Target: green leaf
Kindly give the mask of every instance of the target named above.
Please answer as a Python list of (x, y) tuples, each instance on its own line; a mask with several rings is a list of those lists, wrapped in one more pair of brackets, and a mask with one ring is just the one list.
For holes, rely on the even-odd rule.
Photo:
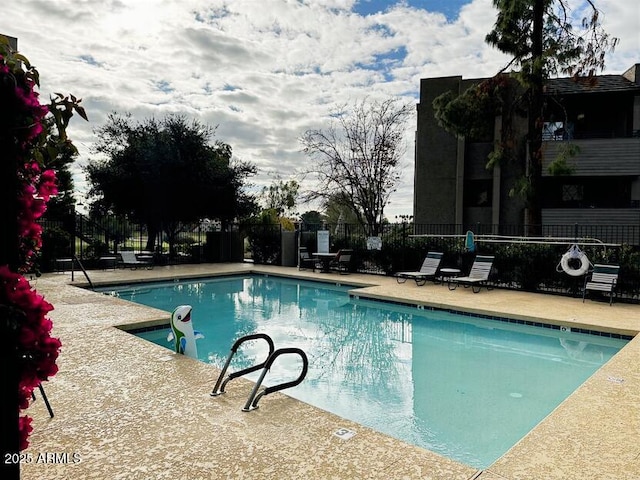
[(548, 166), (548, 172), (552, 175), (556, 176), (569, 175), (573, 174), (575, 170), (575, 166), (569, 163), (569, 159), (575, 157), (580, 151), (579, 145), (568, 142), (561, 145), (561, 146), (556, 157)]

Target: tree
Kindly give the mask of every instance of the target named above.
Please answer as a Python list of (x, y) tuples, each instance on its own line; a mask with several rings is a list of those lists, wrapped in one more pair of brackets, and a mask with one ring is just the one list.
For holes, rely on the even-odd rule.
[(243, 191), (246, 179), (256, 173), (256, 168), (248, 163), (232, 160), (232, 148), (221, 141), (209, 142), (216, 130), (196, 121), (188, 122), (184, 116), (169, 116), (161, 120), (149, 119), (135, 124), (130, 117), (111, 114), (106, 125), (97, 130), (98, 140), (94, 151), (105, 156), (103, 160), (91, 160), (86, 169), (91, 187), (91, 193), (99, 197), (98, 201), (103, 207), (116, 213), (129, 215), (147, 226), (148, 234), (147, 250), (154, 250), (157, 233), (166, 230), (172, 249), (174, 236), (180, 229), (183, 222), (191, 222), (206, 218), (228, 222), (251, 213), (255, 207), (255, 200)]
[[(49, 143), (59, 143), (58, 150), (58, 154), (53, 158), (46, 160), (45, 167), (56, 170), (56, 175), (58, 191), (56, 196), (51, 198), (47, 206), (47, 217), (53, 217), (58, 218), (62, 215), (71, 211), (75, 204), (75, 200), (73, 196), (74, 184), (70, 167), (78, 155), (77, 149), (71, 144), (67, 142), (60, 142), (58, 135), (52, 135)], [(49, 128), (55, 131), (51, 125)]]
[(357, 216), (352, 206), (345, 199), (338, 195), (327, 198), (324, 204), (324, 210), (327, 223), (336, 225), (343, 224), (359, 224)]
[[(592, 0), (585, 1), (590, 14), (583, 19), (580, 27), (576, 30), (572, 23), (569, 0), (492, 0), (499, 12), (492, 31), (486, 37), (487, 42), (512, 57), (511, 61), (495, 76), (470, 89), (458, 98), (438, 98), (433, 102), (441, 125), (449, 130), (462, 135), (473, 134), (473, 121), (469, 121), (469, 116), (461, 115), (463, 104), (468, 103), (467, 111), (482, 110), (485, 106), (502, 108), (501, 100), (494, 97), (495, 102), (487, 101), (487, 94), (498, 93), (492, 89), (498, 85), (504, 86), (504, 72), (515, 66), (518, 71), (514, 74), (523, 92), (514, 97), (503, 113), (509, 116), (522, 109), (527, 115), (526, 175), (515, 189), (524, 197), (527, 215), (525, 223), (534, 229), (541, 224), (540, 183), (542, 176), (542, 130), (544, 115), (544, 84), (552, 76), (561, 73), (571, 76), (577, 81), (594, 82), (596, 73), (604, 68), (605, 54), (616, 46), (617, 39), (609, 37), (602, 29), (599, 21), (600, 13)], [(508, 127), (503, 129), (501, 144), (497, 145), (490, 159), (489, 165), (494, 164), (507, 155), (506, 151), (513, 148), (513, 140)], [(475, 117), (479, 123), (486, 122), (486, 117)]]
[(303, 230), (308, 230), (310, 226), (317, 226), (321, 224), (326, 221), (324, 215), (320, 212), (316, 210), (310, 210), (300, 215), (300, 220), (302, 225), (301, 228)]
[(399, 180), (399, 164), (404, 151), (403, 139), (406, 123), (414, 107), (397, 99), (389, 99), (382, 101), (371, 101), (364, 99), (348, 109), (346, 105), (330, 115), (334, 119), (326, 130), (307, 130), (301, 139), (304, 153), (310, 157), (313, 167), (309, 172), (318, 178), (318, 186), (307, 195), (309, 200), (337, 197), (352, 209), (367, 234), (374, 236), (378, 234), (384, 217), (384, 209)]
[(286, 182), (278, 178), (267, 187), (263, 187), (262, 192), (262, 196), (264, 200), (266, 209), (272, 209), (276, 211), (279, 217), (286, 214), (291, 215), (295, 209), (299, 190), (299, 184), (294, 180), (290, 180)]

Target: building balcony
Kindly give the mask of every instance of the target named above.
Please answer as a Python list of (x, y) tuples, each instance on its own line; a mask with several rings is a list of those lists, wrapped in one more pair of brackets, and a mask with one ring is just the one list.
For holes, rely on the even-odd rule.
[(588, 139), (554, 140), (543, 142), (543, 176), (549, 176), (548, 165), (570, 144), (577, 146), (579, 150), (577, 155), (567, 159), (568, 165), (573, 169), (572, 176), (640, 176), (640, 137), (632, 137), (630, 138)]

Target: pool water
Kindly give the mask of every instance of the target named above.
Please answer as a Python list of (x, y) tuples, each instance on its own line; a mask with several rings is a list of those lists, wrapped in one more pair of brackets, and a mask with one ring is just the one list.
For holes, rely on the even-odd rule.
[[(486, 468), (501, 456), (626, 344), (624, 340), (523, 325), (441, 311), (362, 300), (348, 296), (351, 287), (273, 277), (252, 276), (245, 278), (230, 278), (163, 283), (103, 290), (119, 297), (169, 311), (182, 304), (191, 305), (194, 328), (205, 336), (197, 341), (199, 360), (222, 367), (233, 342), (241, 336), (257, 332), (266, 333), (273, 338), (276, 347), (302, 347), (309, 359), (309, 371), (302, 384), (284, 391), (288, 395), (402, 440), (430, 450), (477, 468)], [(271, 385), (295, 379), (301, 370), (301, 361), (295, 356), (280, 356), (265, 378), (264, 385)], [(265, 360), (267, 349), (265, 342), (256, 341), (245, 344), (237, 353), (229, 371), (234, 371)], [(167, 329), (138, 333), (140, 337), (171, 349)], [(258, 372), (247, 377), (256, 380)], [(235, 388), (232, 381), (226, 390)]]

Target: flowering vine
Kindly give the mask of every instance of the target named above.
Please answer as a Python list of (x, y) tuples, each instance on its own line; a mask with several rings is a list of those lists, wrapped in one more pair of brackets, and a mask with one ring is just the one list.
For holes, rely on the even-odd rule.
[(18, 194), (18, 226), (20, 259), (22, 266), (20, 270), (24, 272), (30, 270), (33, 266), (33, 258), (42, 245), (42, 228), (36, 221), (46, 212), (46, 204), (52, 195), (57, 193), (56, 177), (54, 170), (46, 170), (42, 172), (37, 162), (28, 162), (23, 165), (20, 172), (22, 187)]
[[(56, 362), (61, 345), (60, 339), (51, 337), (52, 321), (46, 316), (54, 307), (34, 290), (23, 276), (13, 272), (6, 266), (0, 266), (0, 302), (10, 308), (14, 318), (18, 319), (18, 346), (20, 375), (19, 390), (19, 410), (28, 408), (33, 391), (44, 381), (57, 373), (58, 369)], [(25, 449), (28, 445), (28, 437), (31, 431), (31, 418), (25, 415), (20, 418), (20, 450)]]
[[(12, 184), (16, 192), (15, 204), (17, 213), (16, 223), (17, 241), (9, 248), (17, 250), (14, 255), (3, 253), (3, 258), (15, 258), (16, 265), (0, 265), (0, 306), (7, 328), (15, 332), (15, 356), (19, 372), (18, 397), (18, 413), (28, 408), (34, 389), (59, 371), (56, 362), (61, 346), (60, 340), (51, 336), (52, 323), (47, 315), (54, 307), (34, 290), (23, 274), (33, 269), (35, 256), (42, 245), (42, 228), (36, 221), (46, 212), (46, 205), (52, 195), (57, 194), (56, 177), (54, 170), (43, 168), (47, 161), (55, 158), (58, 154), (56, 143), (63, 144), (68, 148), (73, 146), (66, 137), (65, 129), (74, 111), (86, 120), (86, 114), (75, 97), (68, 98), (57, 94), (48, 106), (41, 104), (36, 89), (39, 85), (39, 75), (26, 58), (11, 49), (6, 38), (0, 35), (0, 81), (2, 109), (0, 121), (1, 161), (12, 162), (15, 166), (15, 180)], [(21, 451), (28, 446), (28, 437), (32, 430), (30, 417), (23, 415), (19, 417), (19, 447)], [(54, 122), (45, 120), (50, 113)], [(57, 128), (57, 137), (52, 130), (54, 124)]]

